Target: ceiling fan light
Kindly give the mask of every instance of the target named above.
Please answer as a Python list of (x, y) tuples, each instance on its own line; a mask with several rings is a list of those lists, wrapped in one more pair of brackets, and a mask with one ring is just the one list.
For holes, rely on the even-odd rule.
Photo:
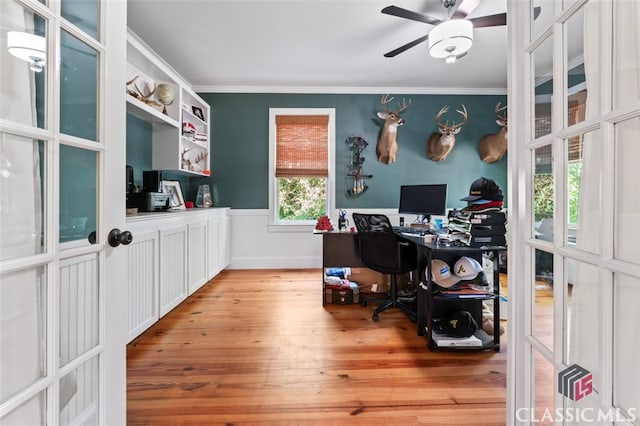
[(9, 31), (7, 34), (7, 50), (14, 56), (35, 65), (35, 67), (41, 70), (45, 64), (46, 56), (46, 41), (44, 37), (28, 33), (16, 31)]
[(454, 55), (452, 54), (446, 57), (445, 58), (445, 63), (450, 64), (452, 64), (456, 62), (457, 57)]
[(436, 58), (447, 58), (451, 56), (455, 57), (467, 51), (471, 48), (473, 40), (473, 25), (470, 21), (463, 19), (452, 19), (441, 23), (434, 28), (429, 34), (429, 51), (431, 55)]

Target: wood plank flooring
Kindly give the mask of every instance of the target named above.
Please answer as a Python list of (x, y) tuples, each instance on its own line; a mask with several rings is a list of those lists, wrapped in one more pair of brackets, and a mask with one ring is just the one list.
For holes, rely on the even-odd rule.
[(322, 305), (321, 269), (284, 270), (226, 270), (128, 345), (127, 412), (129, 425), (347, 425), (505, 425), (506, 332), (502, 337), (501, 352), (429, 352), (424, 337), (416, 335), (416, 326), (397, 309), (381, 313), (379, 323), (371, 320), (372, 305)]

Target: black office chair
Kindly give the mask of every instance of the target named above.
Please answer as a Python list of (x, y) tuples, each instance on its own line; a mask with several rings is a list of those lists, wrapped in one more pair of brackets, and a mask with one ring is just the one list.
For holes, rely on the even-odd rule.
[[(412, 321), (416, 322), (416, 311), (408, 302), (406, 298), (398, 298), (397, 275), (413, 271), (417, 268), (417, 248), (414, 244), (400, 240), (395, 234), (387, 216), (380, 214), (367, 214), (353, 213), (352, 217), (358, 232), (358, 238), (361, 260), (369, 268), (378, 272), (391, 275), (389, 297), (382, 300), (382, 305), (377, 307), (373, 313), (373, 320), (378, 321), (380, 312), (393, 307), (402, 309)], [(368, 299), (364, 299), (362, 305), (365, 306)]]

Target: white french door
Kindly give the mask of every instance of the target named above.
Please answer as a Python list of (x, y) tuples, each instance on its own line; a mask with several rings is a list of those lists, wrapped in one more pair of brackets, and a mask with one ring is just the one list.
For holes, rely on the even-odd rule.
[(640, 372), (636, 361), (640, 343), (637, 325), (640, 321), (640, 251), (637, 247), (640, 235), (640, 197), (638, 193), (640, 146), (640, 1), (630, 0), (508, 0), (510, 48), (509, 109), (510, 240), (509, 271), (510, 316), (508, 394), (508, 424), (640, 424)]
[(125, 425), (126, 377), (124, 307), (126, 262), (124, 252), (107, 244), (108, 230), (124, 226), (124, 148), (125, 108), (124, 91), (126, 52), (126, 1), (2, 0), (0, 6), (0, 304), (0, 425)]

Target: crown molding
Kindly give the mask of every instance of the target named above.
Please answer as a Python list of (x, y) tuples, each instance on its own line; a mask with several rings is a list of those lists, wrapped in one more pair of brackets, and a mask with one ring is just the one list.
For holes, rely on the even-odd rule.
[(272, 86), (199, 86), (195, 85), (191, 88), (198, 93), (258, 93), (299, 94), (376, 94), (385, 93), (455, 95), (507, 95), (507, 87), (493, 88), (457, 88), (453, 87), (449, 88), (401, 87), (324, 87), (310, 86), (306, 87)]

